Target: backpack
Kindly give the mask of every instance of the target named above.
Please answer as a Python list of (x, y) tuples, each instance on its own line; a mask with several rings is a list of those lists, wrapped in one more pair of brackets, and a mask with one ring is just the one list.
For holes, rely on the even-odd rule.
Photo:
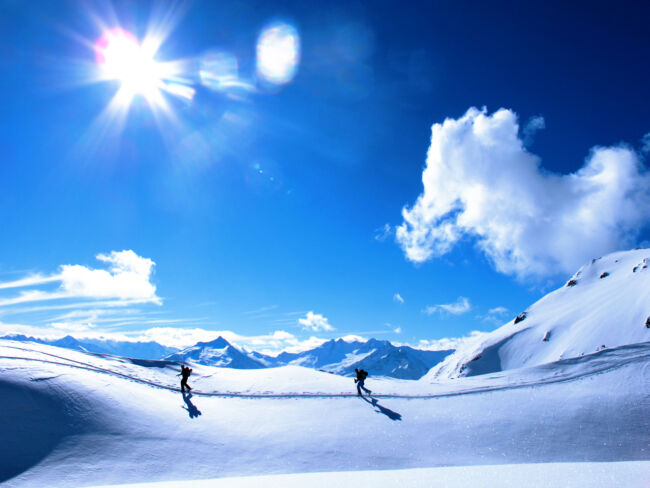
[(359, 371), (359, 375), (362, 380), (365, 380), (368, 376), (368, 372), (362, 369)]

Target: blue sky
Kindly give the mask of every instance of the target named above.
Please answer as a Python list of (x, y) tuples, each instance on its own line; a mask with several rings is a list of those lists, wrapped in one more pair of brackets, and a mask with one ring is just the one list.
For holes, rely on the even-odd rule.
[[(0, 147), (3, 156), (0, 166), (0, 332), (110, 334), (152, 338), (179, 345), (226, 330), (240, 344), (267, 350), (304, 346), (322, 339), (352, 334), (418, 345), (494, 329), (568, 278), (584, 262), (603, 253), (649, 243), (647, 137), (650, 132), (648, 7), (639, 2), (547, 2), (542, 5), (516, 5), (506, 2), (434, 2), (418, 4), (327, 2), (195, 2), (184, 3), (36, 1), (28, 3), (0, 1)], [(132, 98), (123, 126), (100, 117), (121, 85), (119, 80), (93, 81), (98, 69), (93, 45), (109, 29), (120, 27), (142, 41), (151, 25), (163, 19), (175, 20), (156, 56), (157, 61), (185, 60), (180, 76), (191, 97), (163, 93), (174, 123), (139, 94)], [(300, 47), (298, 64), (279, 82), (261, 71), (256, 49), (263, 31), (275, 26), (292, 31)], [(199, 69), (218, 52), (237, 62), (239, 88), (214, 87), (199, 76)]]

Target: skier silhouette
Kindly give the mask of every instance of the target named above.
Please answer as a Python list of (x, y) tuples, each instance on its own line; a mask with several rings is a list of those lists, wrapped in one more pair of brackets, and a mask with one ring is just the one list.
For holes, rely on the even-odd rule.
[(190, 375), (191, 375), (192, 369), (184, 365), (181, 365), (181, 372), (180, 374), (182, 378), (181, 381), (181, 391), (184, 392), (186, 387), (189, 391), (191, 391), (191, 387), (187, 384), (187, 381)]
[(368, 376), (368, 372), (362, 369), (360, 370), (355, 368), (355, 372), (357, 377), (354, 380), (357, 385), (358, 396), (362, 396), (361, 389), (363, 389), (366, 393), (370, 394), (371, 390), (367, 389), (364, 385), (365, 380)]

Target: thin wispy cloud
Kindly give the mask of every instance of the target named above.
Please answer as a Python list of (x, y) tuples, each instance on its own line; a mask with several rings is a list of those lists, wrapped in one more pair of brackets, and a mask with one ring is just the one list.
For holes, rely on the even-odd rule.
[(394, 301), (399, 303), (402, 304), (404, 303), (404, 299), (403, 298), (399, 293), (395, 293), (393, 296), (393, 299)]
[(0, 298), (0, 307), (32, 302), (66, 299), (82, 298), (89, 299), (113, 299), (129, 301), (133, 300), (161, 304), (161, 300), (156, 294), (156, 287), (151, 281), (152, 270), (155, 264), (152, 260), (139, 256), (131, 250), (119, 251), (113, 251), (109, 254), (98, 254), (96, 258), (107, 265), (108, 269), (95, 269), (80, 265), (61, 265), (58, 273), (50, 275), (31, 275), (18, 280), (0, 283), (0, 289), (7, 289), (33, 287), (50, 283), (59, 282), (59, 287), (53, 291), (39, 290), (32, 290), (22, 291), (17, 295), (10, 297)]
[(535, 134), (539, 131), (545, 128), (545, 119), (541, 116), (532, 116), (527, 122), (524, 126), (522, 131), (523, 135), (523, 142), (525, 146), (530, 146), (534, 142)]
[(488, 314), (491, 315), (504, 315), (508, 313), (509, 313), (509, 311), (506, 307), (500, 306), (488, 310)]
[(334, 329), (329, 323), (328, 319), (322, 315), (313, 313), (313, 311), (309, 311), (304, 318), (298, 319), (298, 323), (303, 326), (304, 329), (307, 329), (315, 332), (320, 331), (333, 331)]
[(469, 312), (471, 309), (471, 305), (468, 298), (460, 296), (456, 302), (445, 304), (440, 304), (431, 306), (427, 306), (423, 311), (426, 315), (431, 315), (435, 313), (446, 313), (454, 315), (460, 315)]
[(555, 174), (541, 169), (540, 158), (527, 151), (519, 135), (517, 114), (504, 108), (489, 115), (486, 109), (471, 108), (464, 116), (433, 125), (430, 145), (422, 178), (424, 189), (413, 205), (402, 209), (403, 223), (397, 228), (396, 237), (408, 260), (419, 263), (448, 254), (461, 239), (470, 237), (498, 271), (522, 279), (538, 279), (572, 272), (591, 258), (633, 245), (640, 231), (650, 223), (650, 174), (632, 149), (625, 146), (593, 147), (583, 167), (572, 174)]
[(26, 287), (33, 286), (59, 281), (60, 277), (57, 275), (50, 276), (46, 276), (38, 274), (32, 274), (20, 279), (12, 281), (4, 282), (0, 283), (0, 289), (5, 289)]
[(261, 314), (274, 310), (278, 308), (278, 305), (271, 305), (267, 306), (264, 306), (257, 309), (243, 312), (244, 315), (256, 315)]
[(380, 242), (384, 241), (394, 233), (393, 229), (390, 225), (386, 223), (381, 227), (377, 229), (375, 229), (374, 235), (374, 239)]
[(57, 272), (52, 274), (32, 273), (21, 278), (0, 283), (0, 316), (27, 319), (34, 326), (49, 327), (59, 331), (70, 333), (93, 330), (100, 326), (104, 329), (114, 328), (121, 325), (140, 324), (176, 323), (178, 319), (152, 318), (147, 314), (131, 307), (135, 305), (153, 304), (160, 305), (163, 301), (156, 295), (156, 288), (151, 279), (155, 263), (150, 259), (139, 256), (131, 250), (96, 255), (97, 260), (104, 265), (100, 268), (91, 268), (86, 266), (66, 264), (60, 266)]
[(646, 133), (643, 137), (641, 141), (642, 145), (641, 148), (641, 152), (646, 154), (650, 152), (650, 133)]
[(479, 340), (489, 333), (475, 330), (471, 332), (467, 336), (455, 337), (449, 337), (437, 339), (424, 340), (420, 340), (415, 347), (426, 350), (455, 350), (468, 344)]

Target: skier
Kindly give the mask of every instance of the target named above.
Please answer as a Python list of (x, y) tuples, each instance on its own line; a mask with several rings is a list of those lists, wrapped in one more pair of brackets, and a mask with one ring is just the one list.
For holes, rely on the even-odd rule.
[(180, 375), (182, 376), (181, 383), (181, 391), (184, 392), (186, 387), (189, 391), (191, 391), (191, 387), (187, 384), (187, 381), (190, 375), (191, 375), (192, 369), (184, 365), (181, 365), (181, 371)]
[(368, 376), (368, 372), (362, 369), (360, 370), (355, 368), (355, 372), (357, 377), (354, 380), (357, 385), (358, 396), (362, 396), (361, 389), (363, 389), (366, 393), (370, 394), (371, 390), (367, 389), (364, 385), (365, 380)]

